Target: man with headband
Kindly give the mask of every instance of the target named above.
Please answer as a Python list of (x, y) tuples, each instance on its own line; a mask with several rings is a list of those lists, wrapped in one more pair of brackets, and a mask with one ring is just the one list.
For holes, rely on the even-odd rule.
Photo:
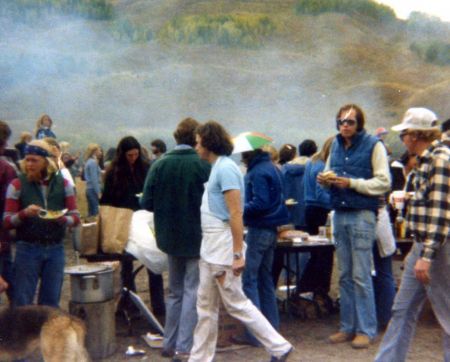
[[(64, 273), (64, 249), (63, 242), (66, 226), (76, 226), (80, 222), (74, 190), (58, 171), (56, 166), (51, 158), (51, 149), (45, 141), (35, 140), (28, 144), (25, 150), (25, 157), (21, 164), (22, 174), (11, 182), (7, 190), (4, 218), (4, 223), (7, 228), (16, 230), (15, 283), (13, 301), (16, 306), (32, 304), (39, 278), (40, 278), (40, 287), (37, 304), (58, 307), (59, 303)], [(67, 209), (66, 213), (61, 212)]]

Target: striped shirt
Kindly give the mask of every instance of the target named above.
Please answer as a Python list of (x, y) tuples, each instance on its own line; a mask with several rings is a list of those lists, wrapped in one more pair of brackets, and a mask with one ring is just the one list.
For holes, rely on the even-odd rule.
[(436, 140), (426, 149), (418, 159), (418, 164), (415, 176), (414, 183), (415, 194), (410, 201), (409, 212), (407, 218), (409, 227), (416, 240), (424, 243), (424, 251), (428, 250), (432, 252), (438, 250), (441, 245), (448, 241), (449, 237), (450, 211), (450, 148), (441, 143), (441, 141)]
[[(12, 180), (16, 177), (16, 172), (12, 166), (4, 159), (0, 159), (0, 214), (3, 218), (3, 213), (5, 202), (6, 193), (7, 187)], [(9, 231), (4, 229), (3, 225), (0, 225), (0, 254), (9, 252), (9, 242), (10, 240)]]
[[(7, 190), (5, 208), (3, 217), (4, 221), (4, 226), (9, 229), (18, 228), (26, 217), (25, 210), (21, 206), (20, 202), (21, 190), (21, 183), (20, 179), (16, 178), (9, 185)], [(80, 216), (76, 204), (75, 190), (70, 184), (67, 179), (64, 179), (65, 207), (69, 210), (64, 216), (58, 219), (58, 222), (67, 226), (75, 226), (79, 224), (80, 220)], [(43, 195), (47, 195), (48, 181), (42, 181), (40, 184), (41, 191)]]

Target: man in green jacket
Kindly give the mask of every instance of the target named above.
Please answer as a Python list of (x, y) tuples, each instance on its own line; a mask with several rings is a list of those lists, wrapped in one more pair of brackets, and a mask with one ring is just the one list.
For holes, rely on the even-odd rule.
[(200, 254), (201, 234), (200, 209), (202, 196), (204, 191), (204, 183), (208, 181), (210, 167), (207, 163), (201, 160), (194, 149), (195, 143), (195, 130), (199, 123), (190, 117), (180, 122), (175, 130), (174, 135), (177, 145), (174, 150), (167, 153), (153, 164), (147, 176), (141, 201), (141, 206), (154, 213), (155, 234), (159, 249), (168, 254), (169, 274), (169, 294), (167, 300), (164, 340), (162, 355), (168, 357), (174, 356), (174, 361), (180, 361), (187, 360), (193, 341), (193, 332), (197, 321), (196, 302), (199, 279), (198, 263)]

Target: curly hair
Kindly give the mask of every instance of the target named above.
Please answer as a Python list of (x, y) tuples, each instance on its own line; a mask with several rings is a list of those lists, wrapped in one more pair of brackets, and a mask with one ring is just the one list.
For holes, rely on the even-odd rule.
[(231, 155), (234, 147), (229, 134), (222, 125), (215, 121), (211, 120), (202, 125), (197, 128), (196, 133), (201, 139), (201, 145), (211, 152), (222, 157), (223, 155), (227, 156)]

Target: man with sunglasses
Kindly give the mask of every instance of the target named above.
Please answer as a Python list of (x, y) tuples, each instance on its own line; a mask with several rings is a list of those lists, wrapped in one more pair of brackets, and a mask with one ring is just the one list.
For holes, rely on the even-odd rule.
[(378, 362), (392, 361), (399, 362), (404, 361), (414, 333), (416, 323), (424, 302), (427, 297), (431, 303), (435, 315), (443, 331), (444, 361), (450, 361), (450, 245), (449, 241), (450, 209), (450, 150), (446, 141), (448, 134), (442, 136), (437, 124), (436, 114), (425, 108), (411, 108), (406, 112), (401, 124), (391, 127), (395, 131), (399, 131), (401, 139), (410, 154), (418, 154), (418, 162), (414, 182), (415, 195), (410, 199), (407, 217), (408, 228), (413, 232), (414, 244), (406, 259), (400, 287), (395, 299), (392, 314), (392, 318), (375, 359)]
[[(372, 256), (372, 249), (375, 238), (376, 216), (379, 205), (379, 197), (390, 190), (390, 176), (387, 156), (385, 148), (378, 138), (368, 134), (364, 128), (365, 120), (363, 112), (356, 104), (344, 105), (338, 112), (336, 119), (337, 128), (339, 132), (332, 144), (330, 154), (323, 173), (318, 175), (318, 182), (330, 188), (330, 192), (332, 207), (335, 211), (333, 219), (335, 241), (340, 273), (340, 331), (329, 337), (329, 343), (342, 343), (350, 340), (353, 348), (367, 348), (377, 333), (377, 322), (371, 274)], [(324, 173), (331, 170), (336, 174), (329, 177)]]

